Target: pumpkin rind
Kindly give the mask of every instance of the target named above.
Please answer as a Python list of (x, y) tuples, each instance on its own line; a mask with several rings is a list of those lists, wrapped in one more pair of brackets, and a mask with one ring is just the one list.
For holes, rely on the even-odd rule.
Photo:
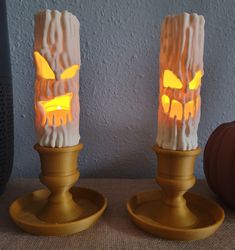
[(209, 138), (205, 148), (204, 155), (204, 172), (209, 186), (224, 202), (233, 207), (235, 207), (235, 120), (234, 122), (225, 123), (216, 128), (213, 132)]

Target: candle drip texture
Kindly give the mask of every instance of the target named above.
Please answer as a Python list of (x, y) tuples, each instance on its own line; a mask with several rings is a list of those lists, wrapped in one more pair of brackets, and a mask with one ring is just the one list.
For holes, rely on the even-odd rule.
[(204, 25), (205, 21), (202, 15), (184, 13), (179, 15), (166, 16), (161, 27), (161, 33), (160, 58), (159, 62), (160, 66), (160, 88), (159, 97), (158, 120), (157, 145), (162, 148), (176, 150), (191, 150), (198, 147), (198, 141), (197, 132), (200, 119), (200, 112), (201, 100), (200, 95), (201, 79), (204, 73), (203, 68), (204, 33)]
[(79, 116), (80, 112), (79, 97), (79, 80), (80, 58), (80, 37), (79, 32), (80, 24), (76, 17), (67, 11), (60, 12), (55, 10), (47, 10), (39, 12), (35, 15), (34, 46), (34, 57), (36, 70), (35, 89), (35, 124), (40, 146), (59, 147), (73, 146), (78, 144), (80, 139), (79, 128)]

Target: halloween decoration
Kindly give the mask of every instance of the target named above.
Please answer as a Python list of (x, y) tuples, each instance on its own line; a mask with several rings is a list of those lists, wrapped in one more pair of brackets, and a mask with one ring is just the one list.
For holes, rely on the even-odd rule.
[(13, 117), (13, 106), (12, 83), (11, 77), (10, 58), (9, 46), (8, 35), (7, 23), (6, 8), (5, 1), (0, 1), (0, 46), (0, 108), (0, 167), (0, 194), (2, 194), (9, 179), (11, 173), (13, 162), (13, 146), (14, 140)]
[(158, 161), (156, 182), (161, 186), (162, 190), (147, 191), (142, 193), (137, 194), (128, 201), (127, 208), (129, 213), (134, 222), (140, 227), (146, 231), (164, 238), (178, 240), (194, 240), (208, 237), (218, 229), (224, 218), (224, 212), (217, 204), (198, 195), (189, 193), (185, 194), (195, 183), (194, 170), (194, 164), (196, 156), (200, 153), (197, 142), (197, 130), (200, 117), (200, 93), (201, 79), (203, 75), (204, 18), (196, 14), (190, 14), (184, 13), (180, 15), (169, 16), (164, 19), (161, 30), (160, 63), (160, 87), (159, 102), (157, 143), (153, 148), (157, 155)]
[(210, 187), (225, 203), (234, 208), (235, 208), (235, 165), (234, 161), (235, 143), (235, 121), (231, 122), (225, 123), (216, 128), (209, 138), (205, 148), (204, 155), (204, 172), (208, 183)]
[(35, 17), (35, 32), (34, 57), (36, 69), (35, 92), (35, 112), (36, 116), (35, 123), (40, 146), (58, 147), (73, 146), (78, 144), (80, 139), (79, 130), (79, 115), (80, 111), (79, 102), (79, 71), (81, 62), (80, 59), (80, 40), (79, 31), (80, 25), (77, 19), (72, 15), (67, 12), (61, 13), (57, 11), (48, 11), (39, 13)]
[(160, 58), (159, 62), (160, 68), (160, 90), (159, 99), (158, 122), (157, 145), (162, 148), (176, 150), (191, 150), (197, 148), (198, 144), (197, 131), (200, 118), (200, 112), (201, 100), (200, 95), (201, 79), (204, 73), (203, 66), (204, 31), (204, 18), (195, 14), (190, 15), (182, 15), (171, 17), (167, 17), (163, 23), (161, 29), (161, 37)]
[(77, 158), (81, 149), (83, 148), (83, 144), (79, 144), (80, 137), (79, 132), (79, 115), (80, 111), (79, 102), (79, 85), (80, 51), (79, 22), (76, 17), (66, 11), (63, 12), (47, 10), (35, 14), (35, 33), (34, 56), (36, 72), (35, 89), (35, 124), (39, 142), (34, 148), (39, 153), (41, 164), (41, 168), (40, 181), (50, 189), (38, 190), (17, 200), (10, 206), (10, 214), (13, 220), (24, 230), (31, 233), (41, 235), (66, 235), (81, 231), (86, 229), (96, 222), (103, 213), (107, 205), (107, 201), (101, 194), (89, 189), (73, 187), (80, 175), (77, 169)]

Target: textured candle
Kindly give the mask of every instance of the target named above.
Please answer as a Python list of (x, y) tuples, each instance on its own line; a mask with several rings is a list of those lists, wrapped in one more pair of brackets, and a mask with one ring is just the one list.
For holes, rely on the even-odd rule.
[(77, 145), (80, 139), (79, 128), (79, 116), (80, 112), (79, 97), (79, 80), (80, 58), (80, 37), (79, 32), (80, 24), (76, 17), (67, 11), (59, 12), (55, 10), (47, 10), (35, 14), (35, 29), (34, 34), (35, 38), (34, 45), (34, 55), (36, 71), (35, 88), (35, 111), (36, 115), (35, 122), (39, 143), (41, 146), (56, 147), (63, 147)]
[(165, 149), (180, 150), (191, 150), (198, 147), (198, 142), (197, 131), (200, 118), (200, 112), (201, 100), (200, 95), (201, 79), (204, 73), (203, 68), (204, 33), (204, 25), (205, 21), (202, 15), (182, 13), (184, 14), (167, 16), (162, 23), (161, 32), (160, 59), (160, 88), (159, 97), (158, 122), (157, 145)]

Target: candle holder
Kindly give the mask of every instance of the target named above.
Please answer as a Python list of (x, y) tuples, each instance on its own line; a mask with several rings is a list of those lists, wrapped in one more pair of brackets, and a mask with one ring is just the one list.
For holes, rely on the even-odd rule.
[(40, 181), (48, 187), (48, 189), (43, 189), (33, 192), (14, 201), (10, 207), (10, 216), (17, 225), (25, 231), (37, 235), (66, 235), (82, 231), (88, 228), (98, 220), (105, 210), (107, 206), (107, 201), (102, 195), (95, 191), (89, 189), (78, 187), (72, 187), (78, 179), (80, 174), (77, 168), (77, 157), (83, 146), (82, 144), (70, 147), (58, 148), (43, 147), (38, 144), (36, 144), (34, 148), (39, 153), (41, 162), (41, 168)]
[(89, 189), (77, 187), (73, 187), (79, 177), (79, 173), (77, 169), (77, 157), (83, 145), (79, 144), (80, 138), (79, 128), (80, 122), (79, 117), (80, 113), (79, 92), (79, 72), (81, 63), (80, 52), (80, 33), (79, 35), (80, 24), (77, 18), (71, 13), (67, 11), (60, 12), (56, 10), (43, 10), (35, 14), (34, 46), (35, 78), (35, 125), (38, 138), (38, 143), (34, 148), (39, 153), (41, 162), (41, 169), (40, 180), (48, 189), (39, 190), (18, 199), (10, 206), (10, 214), (15, 223), (24, 230), (30, 233), (38, 235), (65, 235), (79, 232), (88, 228), (98, 220), (105, 210), (107, 206), (107, 201), (102, 195), (95, 191)]
[(195, 184), (194, 169), (194, 163), (196, 156), (200, 154), (200, 149), (198, 148), (194, 150), (183, 151), (163, 149), (156, 145), (152, 148), (157, 153), (158, 162), (156, 182), (161, 186), (162, 190), (153, 190), (140, 193), (137, 194), (128, 201), (127, 206), (128, 211), (132, 219), (139, 227), (148, 232), (161, 237), (174, 240), (194, 240), (208, 237), (216, 231), (224, 220), (224, 212), (222, 208), (214, 202), (210, 200), (193, 193), (185, 193)]

